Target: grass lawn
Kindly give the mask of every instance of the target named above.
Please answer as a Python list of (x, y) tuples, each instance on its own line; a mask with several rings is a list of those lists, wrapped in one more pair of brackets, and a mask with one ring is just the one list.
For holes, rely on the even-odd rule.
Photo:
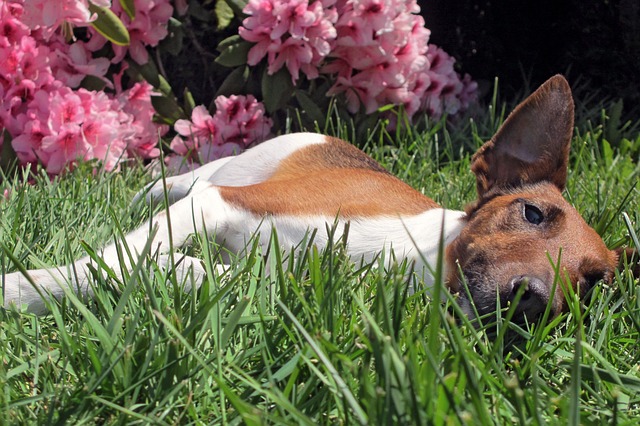
[[(0, 308), (0, 424), (421, 424), (635, 424), (640, 414), (640, 287), (627, 270), (621, 271), (612, 286), (599, 285), (587, 304), (573, 303), (570, 312), (543, 326), (518, 327), (500, 317), (490, 327), (477, 329), (461, 316), (453, 302), (435, 303), (422, 290), (409, 294), (404, 264), (385, 272), (374, 265), (351, 264), (342, 250), (342, 240), (321, 252), (303, 242), (295, 259), (273, 247), (275, 255), (267, 257), (254, 247), (247, 256), (237, 259), (222, 277), (211, 273), (201, 290), (184, 293), (175, 275), (159, 270), (150, 256), (123, 278), (108, 277), (95, 280), (96, 301), (65, 300), (44, 318)], [(147, 205), (129, 206), (132, 195), (152, 178), (138, 167), (115, 174), (94, 173), (87, 165), (57, 180), (40, 175), (30, 184), (19, 183), (24, 179), (5, 179), (0, 189), (10, 188), (10, 197), (0, 201), (0, 272), (17, 271), (7, 252), (29, 268), (67, 263), (144, 222), (149, 212)], [(640, 130), (619, 125), (612, 106), (601, 117), (580, 104), (566, 196), (611, 246), (630, 244), (629, 229), (640, 230), (640, 189), (636, 185), (639, 176)], [(481, 117), (447, 132), (439, 122), (428, 132), (411, 131), (391, 136), (395, 145), (385, 144), (377, 131), (364, 148), (395, 174), (449, 208), (462, 208), (475, 197), (475, 181), (469, 170), (470, 153), (496, 129), (503, 115), (494, 106)], [(200, 239), (186, 251), (203, 258), (205, 267), (212, 271), (218, 256), (214, 245)], [(623, 211), (628, 215), (632, 228), (625, 226)]]

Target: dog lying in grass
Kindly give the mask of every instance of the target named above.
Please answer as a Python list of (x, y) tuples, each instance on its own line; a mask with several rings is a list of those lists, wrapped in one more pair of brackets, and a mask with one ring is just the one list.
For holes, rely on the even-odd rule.
[[(318, 230), (314, 243), (321, 249), (328, 243), (327, 225), (338, 224), (333, 238), (339, 237), (348, 223), (347, 251), (354, 260), (372, 261), (381, 250), (393, 250), (396, 259), (409, 261), (418, 277), (428, 286), (433, 285), (440, 242), (444, 241), (444, 274), (446, 287), (456, 294), (463, 311), (470, 315), (476, 310), (481, 316), (518, 300), (516, 315), (536, 320), (549, 305), (552, 317), (567, 309), (566, 294), (584, 295), (599, 281), (611, 282), (623, 252), (609, 250), (596, 232), (563, 197), (573, 125), (574, 107), (570, 87), (564, 78), (557, 75), (546, 82), (514, 110), (494, 137), (483, 145), (473, 157), (471, 169), (476, 176), (478, 199), (463, 212), (446, 209), (390, 174), (366, 154), (346, 142), (320, 134), (298, 133), (277, 137), (239, 155), (214, 161), (189, 174), (173, 177), (144, 189), (149, 199), (163, 198), (165, 190), (173, 205), (124, 238), (131, 253), (142, 253), (146, 245), (161, 254), (157, 261), (168, 268), (170, 249), (184, 245), (193, 233), (205, 233), (230, 252), (241, 252), (253, 236), (266, 248), (274, 229), (281, 246), (288, 249), (300, 243), (310, 231)], [(29, 312), (46, 313), (46, 297), (61, 298), (68, 290), (92, 296), (90, 258), (86, 257), (64, 267), (11, 273), (4, 276), (4, 304), (26, 305)], [(100, 256), (105, 265), (116, 271), (120, 269), (117, 242), (104, 248)], [(199, 260), (183, 255), (180, 262), (181, 271), (192, 271), (197, 283), (205, 274)], [(631, 260), (633, 252), (628, 248), (625, 257)], [(131, 268), (131, 258), (124, 261)]]

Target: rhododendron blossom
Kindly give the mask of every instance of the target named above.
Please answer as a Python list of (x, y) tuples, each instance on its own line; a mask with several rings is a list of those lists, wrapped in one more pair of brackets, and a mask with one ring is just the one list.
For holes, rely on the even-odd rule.
[(167, 133), (169, 129), (167, 125), (161, 125), (154, 122), (153, 119), (155, 112), (151, 103), (151, 97), (153, 93), (153, 87), (146, 82), (138, 82), (133, 85), (133, 87), (118, 94), (116, 98), (121, 108), (121, 125), (125, 128), (129, 130), (129, 134), (124, 138), (127, 152), (130, 156), (136, 156), (145, 159), (158, 157), (160, 153), (158, 146), (158, 142), (159, 138)]
[[(438, 117), (445, 112), (452, 114), (465, 107), (475, 96), (477, 86), (468, 79), (462, 80), (452, 68), (431, 65), (431, 60), (453, 63), (453, 59), (437, 48), (428, 46), (430, 33), (419, 13), (420, 9), (415, 0), (351, 0), (317, 1), (309, 5), (309, 1), (250, 0), (244, 10), (248, 16), (240, 29), (240, 37), (255, 44), (249, 50), (247, 64), (255, 65), (267, 57), (268, 71), (271, 75), (286, 65), (294, 84), (298, 81), (301, 70), (309, 80), (325, 74), (335, 81), (327, 95), (345, 95), (349, 112), (356, 113), (362, 108), (369, 114), (388, 104), (403, 106), (409, 118), (421, 110)], [(429, 56), (430, 48), (435, 51)]]
[(175, 131), (179, 134), (172, 140), (170, 148), (177, 154), (168, 158), (167, 165), (171, 172), (179, 172), (196, 168), (201, 164), (220, 158), (239, 153), (248, 147), (263, 141), (269, 137), (273, 123), (265, 114), (264, 106), (251, 95), (243, 96), (233, 95), (229, 97), (220, 96), (215, 99), (216, 111), (214, 115), (210, 114), (204, 106), (198, 106), (193, 109), (190, 120), (177, 120), (174, 126)]
[(420, 99), (429, 85), (429, 80), (425, 74), (429, 67), (427, 57), (429, 32), (424, 26), (424, 21), (421, 16), (414, 14), (420, 10), (414, 1), (353, 0), (338, 3), (340, 17), (337, 23), (338, 39), (336, 49), (329, 55), (335, 59), (324, 68), (324, 72), (338, 74), (338, 79), (329, 92), (330, 95), (346, 93), (348, 109), (355, 114), (363, 104), (366, 113), (371, 113), (386, 104), (404, 105), (408, 115), (412, 116), (420, 107)]
[[(147, 47), (154, 47), (168, 35), (167, 24), (173, 13), (173, 7), (170, 0), (135, 0), (133, 3), (135, 11), (135, 18), (133, 19), (125, 12), (119, 1), (114, 1), (111, 9), (119, 18), (128, 30), (130, 41), (128, 46), (111, 45), (115, 54), (112, 63), (120, 63), (128, 53), (137, 64), (144, 64), (148, 62), (148, 56)], [(107, 41), (99, 35), (95, 29), (91, 28), (88, 30), (93, 37), (89, 45), (92, 50), (96, 51), (104, 46)]]
[[(73, 90), (64, 86), (48, 93), (42, 90), (36, 93), (32, 101), (28, 103), (26, 111), (17, 118), (18, 123), (24, 124), (24, 131), (13, 138), (12, 145), (22, 163), (27, 163), (40, 160), (50, 174), (58, 174), (66, 167), (72, 165), (78, 160), (101, 159), (106, 170), (113, 170), (122, 159), (127, 158), (130, 152), (145, 158), (156, 156), (160, 153), (155, 146), (160, 135), (166, 132), (167, 127), (152, 125), (150, 118), (153, 113), (150, 103), (148, 83), (139, 83), (139, 85), (123, 93), (117, 99), (101, 91)], [(139, 92), (145, 94), (136, 100), (131, 99)]]
[(470, 102), (475, 98), (477, 89), (477, 83), (471, 81), (470, 76), (466, 75), (462, 81), (454, 69), (455, 59), (450, 56), (440, 48), (431, 44), (427, 55), (430, 65), (428, 72), (431, 83), (426, 93), (423, 108), (429, 115), (437, 117), (444, 113), (455, 114), (461, 109), (467, 108)]
[(218, 128), (217, 139), (221, 144), (226, 143), (235, 143), (242, 147), (246, 147), (258, 141), (264, 140), (271, 130), (273, 123), (271, 119), (265, 116), (265, 111), (264, 106), (255, 99), (252, 95), (242, 96), (231, 95), (230, 97), (220, 96), (215, 99), (216, 112), (213, 118), (215, 124)]
[[(22, 164), (39, 162), (52, 174), (59, 173), (79, 160), (99, 159), (106, 170), (116, 169), (120, 161), (131, 156), (151, 158), (159, 155), (158, 138), (168, 131), (168, 126), (155, 124), (153, 118), (155, 112), (151, 104), (152, 87), (146, 82), (135, 83), (131, 89), (122, 90), (119, 83), (115, 94), (77, 88), (86, 76), (91, 75), (102, 79), (111, 89), (114, 85), (104, 77), (110, 64), (107, 58), (94, 58), (83, 41), (68, 42), (54, 28), (63, 21), (80, 25), (88, 23), (86, 9), (89, 3), (81, 1), (56, 3), (51, 1), (31, 2), (13, 1), (0, 3), (0, 26), (3, 30), (0, 36), (0, 131), (6, 131), (11, 137), (12, 146)], [(110, 1), (94, 0), (95, 5), (110, 6)], [(53, 4), (58, 8), (53, 14), (46, 14)]]
[(74, 88), (79, 86), (84, 78), (89, 75), (97, 77), (103, 80), (109, 88), (111, 85), (110, 81), (103, 77), (109, 68), (110, 62), (107, 58), (92, 58), (91, 53), (87, 48), (85, 43), (79, 41), (69, 45), (59, 40), (54, 40), (50, 45), (53, 49), (51, 60), (51, 65), (56, 79), (60, 81), (66, 85)]
[(246, 40), (256, 43), (248, 53), (248, 65), (255, 65), (267, 55), (269, 74), (273, 74), (286, 65), (294, 85), (299, 78), (299, 72), (303, 71), (308, 79), (317, 78), (319, 64), (330, 52), (336, 37), (335, 23), (337, 19), (337, 12), (332, 6), (335, 0), (318, 0), (309, 5), (308, 0), (250, 0), (243, 11), (248, 15), (239, 30), (240, 36)]
[[(75, 0), (60, 0), (56, 1), (44, 0), (29, 0), (23, 2), (24, 8), (24, 13), (21, 20), (29, 27), (34, 30), (40, 28), (48, 34), (52, 33), (65, 22), (76, 25), (85, 26), (95, 19), (89, 10), (89, 1)], [(92, 3), (102, 5), (109, 5), (110, 1), (92, 1)]]
[[(186, 0), (131, 0), (127, 3), (109, 0), (7, 0), (0, 3), (0, 135), (0, 145), (8, 139), (21, 164), (42, 164), (50, 174), (58, 174), (78, 161), (99, 160), (105, 170), (117, 169), (121, 161), (128, 158), (153, 158), (160, 155), (159, 140), (170, 128), (165, 124), (156, 124), (152, 96), (174, 96), (162, 86), (162, 95), (155, 94), (151, 85), (139, 80), (141, 74), (152, 82), (156, 67), (128, 67), (134, 62), (141, 65), (149, 62), (149, 48), (157, 46), (168, 34), (168, 24), (175, 10), (177, 17), (186, 15), (189, 4)], [(296, 87), (298, 101), (303, 103), (305, 87), (327, 87), (325, 83), (305, 85), (307, 81), (322, 76), (332, 85), (326, 94), (344, 97), (349, 112), (372, 113), (387, 105), (401, 106), (410, 118), (420, 112), (436, 117), (465, 109), (476, 96), (477, 86), (468, 75), (461, 78), (454, 68), (454, 59), (437, 47), (428, 44), (430, 34), (419, 11), (416, 0), (248, 0), (244, 9), (246, 16), (239, 29), (239, 37), (251, 43), (246, 60), (250, 68), (263, 62), (268, 75), (272, 75), (286, 69)], [(273, 125), (262, 104), (249, 94), (241, 96), (220, 96), (214, 100), (215, 112), (211, 113), (203, 106), (196, 106), (188, 119), (177, 120), (174, 125), (176, 135), (169, 145), (175, 154), (166, 156), (168, 167), (175, 170), (196, 167), (202, 163), (237, 153), (267, 138)], [(110, 43), (104, 35), (122, 26), (105, 23), (103, 14), (91, 13), (92, 5), (110, 8), (128, 32), (130, 42), (126, 47)], [(283, 110), (288, 94), (271, 104), (279, 115)], [(178, 29), (176, 38), (168, 46), (180, 45)], [(164, 64), (158, 63), (158, 74), (165, 74)], [(87, 90), (98, 85), (105, 90)], [(173, 113), (163, 119), (172, 120)], [(176, 105), (165, 102), (156, 105)]]

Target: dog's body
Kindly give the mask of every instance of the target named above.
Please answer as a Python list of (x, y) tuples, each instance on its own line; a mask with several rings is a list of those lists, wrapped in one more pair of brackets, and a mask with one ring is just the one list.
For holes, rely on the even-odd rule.
[[(186, 243), (191, 234), (204, 232), (231, 252), (240, 253), (254, 235), (266, 247), (275, 228), (280, 245), (288, 249), (297, 245), (313, 230), (318, 230), (313, 243), (322, 248), (327, 244), (327, 225), (336, 224), (334, 238), (339, 237), (348, 223), (347, 249), (352, 259), (370, 261), (383, 249), (392, 250), (397, 259), (407, 259), (415, 265), (414, 269), (428, 286), (431, 282), (441, 237), (446, 245), (445, 268), (449, 289), (460, 292), (463, 280), (467, 281), (471, 296), (480, 313), (493, 311), (498, 298), (503, 306), (512, 300), (518, 287), (528, 285), (521, 303), (521, 313), (537, 317), (551, 299), (553, 314), (561, 312), (565, 305), (561, 285), (554, 285), (554, 267), (548, 259), (557, 260), (561, 250), (560, 266), (580, 292), (597, 280), (611, 278), (618, 261), (618, 254), (607, 249), (598, 235), (560, 195), (564, 187), (573, 122), (573, 103), (568, 85), (562, 77), (555, 76), (515, 110), (496, 136), (477, 152), (472, 167), (478, 181), (478, 201), (465, 212), (447, 210), (391, 175), (364, 153), (345, 142), (318, 134), (302, 133), (281, 136), (257, 146), (236, 157), (225, 158), (204, 166), (194, 172), (168, 179), (166, 188), (172, 206), (153, 218), (153, 226), (145, 225), (126, 236), (126, 243), (133, 253), (141, 253), (151, 237), (153, 251), (167, 254), (172, 244), (177, 247)], [(64, 296), (64, 286), (87, 294), (91, 293), (88, 258), (83, 258), (70, 267), (29, 271), (29, 275), (39, 288), (57, 298)], [(28, 304), (29, 311), (44, 312), (46, 307), (38, 292), (21, 272), (4, 276), (5, 303)], [(113, 244), (104, 249), (101, 256), (106, 265), (116, 270), (119, 263), (117, 246)], [(181, 263), (183, 269), (192, 268), (197, 282), (204, 272), (197, 259), (185, 257)], [(163, 198), (165, 187), (159, 182), (144, 192), (151, 199)], [(462, 291), (461, 306), (470, 313), (469, 301)]]

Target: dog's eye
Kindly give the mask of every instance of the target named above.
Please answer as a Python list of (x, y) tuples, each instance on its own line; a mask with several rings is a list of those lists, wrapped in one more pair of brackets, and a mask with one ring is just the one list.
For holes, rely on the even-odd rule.
[(535, 225), (539, 225), (544, 219), (544, 215), (540, 209), (530, 204), (524, 203), (524, 216), (527, 221)]

